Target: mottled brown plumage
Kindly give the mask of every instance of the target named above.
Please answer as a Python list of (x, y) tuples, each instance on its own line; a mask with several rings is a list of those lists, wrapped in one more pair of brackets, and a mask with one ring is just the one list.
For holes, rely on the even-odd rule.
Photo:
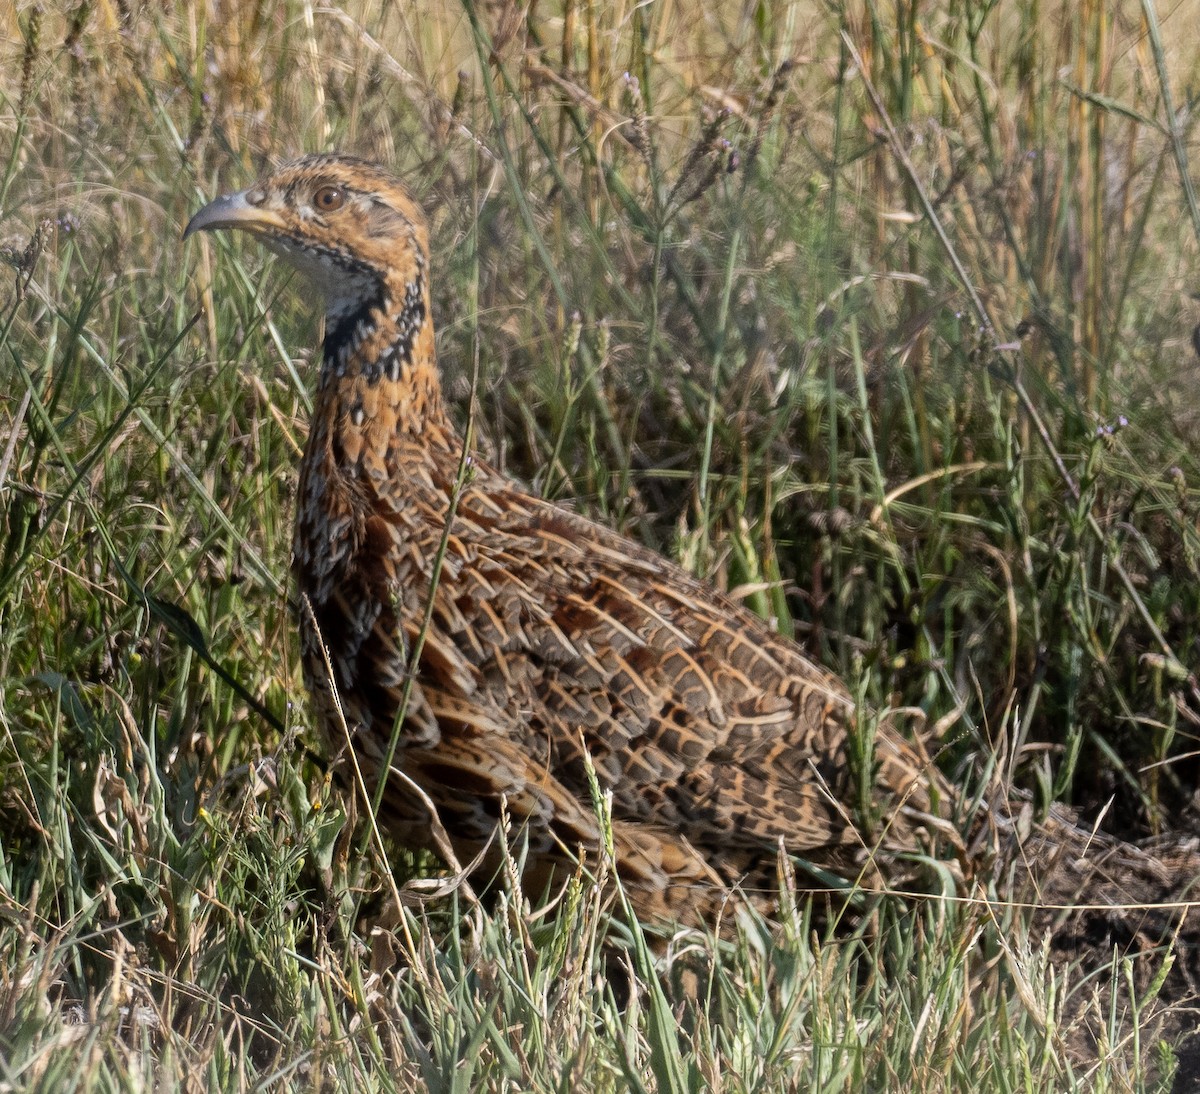
[[(376, 166), (340, 156), (311, 156), (277, 170), (245, 192), (218, 199), (196, 214), (187, 230), (242, 227), (308, 274), (325, 296), (327, 332), (311, 430), (301, 467), (294, 558), (306, 674), (324, 732), (335, 747), (349, 734), (370, 786), (375, 786), (402, 702), (409, 662), (432, 596), (432, 610), (392, 763), (432, 800), (460, 861), (469, 863), (487, 844), (504, 809), (513, 822), (513, 841), (527, 841), (526, 884), (534, 895), (580, 856), (594, 856), (600, 836), (589, 794), (587, 757), (611, 799), (617, 870), (643, 918), (694, 922), (710, 919), (732, 888), (768, 904), (780, 843), (800, 861), (851, 879), (926, 846), (957, 797), (923, 756), (886, 719), (877, 726), (872, 770), (857, 779), (850, 744), (857, 712), (844, 686), (756, 617), (661, 557), (584, 517), (535, 497), (477, 458), (457, 493), (464, 444), (443, 407), (429, 306), (428, 227), (404, 185)], [(382, 820), (398, 838), (414, 846), (432, 845), (429, 811), (405, 779), (392, 775), (387, 781)], [(1065, 892), (1072, 892), (1090, 838), (1061, 817), (1038, 830), (1036, 858), (1049, 860), (1048, 846), (1063, 850)], [(1000, 809), (976, 833), (1015, 848), (1018, 841)], [(499, 858), (494, 845), (480, 872), (494, 872)]]

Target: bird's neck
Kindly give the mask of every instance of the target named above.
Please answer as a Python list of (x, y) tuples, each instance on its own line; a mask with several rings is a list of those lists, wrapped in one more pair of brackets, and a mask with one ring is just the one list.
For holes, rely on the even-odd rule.
[(392, 286), (382, 283), (352, 306), (331, 300), (314, 419), (324, 437), (313, 436), (318, 448), (311, 454), (349, 468), (359, 465), (372, 474), (386, 474), (399, 451), (426, 450), (453, 446), (455, 432), (445, 412), (437, 368), (428, 287), (423, 276)]

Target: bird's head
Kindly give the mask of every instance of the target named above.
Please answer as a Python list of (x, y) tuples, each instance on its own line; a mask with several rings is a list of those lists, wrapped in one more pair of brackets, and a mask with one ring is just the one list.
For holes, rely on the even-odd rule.
[(349, 156), (311, 155), (280, 167), (247, 189), (216, 198), (193, 215), (184, 232), (184, 239), (198, 231), (233, 228), (246, 230), (308, 277), (325, 298), (327, 323), (326, 351), (354, 346), (373, 334), (381, 321), (410, 328), (410, 338), (428, 320), (428, 230), (422, 210), (402, 183), (378, 166)]

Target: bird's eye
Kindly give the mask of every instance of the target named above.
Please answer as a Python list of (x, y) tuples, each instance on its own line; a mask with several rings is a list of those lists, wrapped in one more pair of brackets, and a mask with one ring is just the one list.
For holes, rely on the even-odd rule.
[(314, 204), (319, 211), (326, 212), (332, 212), (341, 208), (345, 201), (345, 193), (342, 188), (332, 185), (326, 185), (318, 189), (314, 195)]

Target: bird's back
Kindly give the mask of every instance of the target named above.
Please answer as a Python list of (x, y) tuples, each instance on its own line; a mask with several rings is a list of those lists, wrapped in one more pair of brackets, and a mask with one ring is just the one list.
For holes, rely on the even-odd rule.
[[(393, 445), (378, 475), (330, 459), (344, 444), (324, 445), (318, 423), (303, 467), (300, 512), (297, 530), (297, 579), (311, 622), (305, 647), (308, 671), (330, 737), (344, 740), (343, 723), (357, 729), (359, 754), (381, 757), (393, 729), (415, 643), (424, 640), (393, 762), (432, 799), (461, 861), (470, 861), (490, 837), (504, 804), (539, 884), (573, 854), (595, 852), (599, 839), (589, 788), (589, 762), (600, 787), (610, 793), (618, 869), (642, 911), (685, 918), (735, 885), (756, 893), (772, 886), (779, 843), (809, 862), (854, 876), (871, 851), (916, 850), (936, 773), (887, 723), (878, 726), (873, 770), (854, 762), (855, 706), (842, 685), (756, 617), (659, 555), (578, 514), (530, 495), (477, 459), (456, 494), (462, 443), (451, 433)], [(395, 778), (388, 797), (391, 825), (407, 842), (429, 843), (428, 809)]]

